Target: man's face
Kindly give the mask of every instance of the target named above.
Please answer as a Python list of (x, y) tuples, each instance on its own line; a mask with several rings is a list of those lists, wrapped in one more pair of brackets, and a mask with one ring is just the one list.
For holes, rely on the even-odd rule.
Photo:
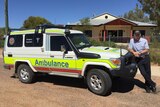
[(134, 39), (137, 41), (139, 41), (140, 37), (141, 37), (139, 33), (138, 33), (134, 35)]

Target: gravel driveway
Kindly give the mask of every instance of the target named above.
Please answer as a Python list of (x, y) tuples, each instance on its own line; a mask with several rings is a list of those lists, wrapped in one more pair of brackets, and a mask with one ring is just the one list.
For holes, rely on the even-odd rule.
[(0, 60), (0, 107), (55, 107), (108, 107), (160, 107), (160, 92), (159, 94), (160, 86), (160, 77), (159, 73), (160, 71), (158, 66), (154, 67), (156, 73), (154, 73), (153, 80), (156, 81), (158, 90), (157, 94), (149, 94), (145, 92), (143, 88), (143, 84), (144, 80), (141, 75), (137, 74), (135, 78), (136, 79), (121, 79), (123, 78), (114, 79), (113, 82), (112, 93), (108, 96), (103, 97), (94, 94), (89, 91), (88, 91), (87, 87), (84, 82), (83, 79), (79, 79), (62, 77), (54, 76), (47, 76), (41, 75), (37, 76), (37, 79), (35, 83), (31, 84), (25, 84), (21, 83), (18, 79), (12, 78), (13, 71), (11, 70), (7, 70), (3, 69), (3, 61), (1, 57)]
[[(104, 107), (108, 106), (109, 107), (159, 107), (160, 105), (160, 96), (159, 90), (158, 93), (156, 94), (150, 94), (146, 93), (142, 87), (143, 87), (143, 83), (142, 83), (144, 80), (141, 75), (137, 74), (137, 75), (134, 80), (128, 79), (123, 79), (119, 78), (114, 80), (113, 81), (112, 93), (108, 96), (103, 97), (94, 94), (89, 91), (84, 83), (83, 79), (68, 78), (64, 77), (52, 76), (45, 76), (41, 75), (37, 76), (37, 80), (35, 83), (31, 84), (25, 84), (21, 83), (18, 79), (12, 78), (11, 77), (13, 72), (8, 70), (4, 70), (2, 67), (3, 63), (2, 64), (2, 59), (0, 59), (0, 107), (52, 107), (56, 106), (57, 107)], [(160, 77), (153, 76), (153, 80), (155, 80), (156, 81), (158, 86), (158, 90), (160, 89)]]

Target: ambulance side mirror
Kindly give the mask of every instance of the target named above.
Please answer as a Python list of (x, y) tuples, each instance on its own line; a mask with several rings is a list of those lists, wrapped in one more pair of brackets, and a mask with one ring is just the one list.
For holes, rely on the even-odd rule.
[(61, 52), (64, 52), (64, 54), (67, 54), (68, 52), (65, 45), (61, 45)]

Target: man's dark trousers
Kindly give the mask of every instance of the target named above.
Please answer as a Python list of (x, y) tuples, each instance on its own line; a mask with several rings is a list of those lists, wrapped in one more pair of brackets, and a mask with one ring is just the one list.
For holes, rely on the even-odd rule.
[(149, 55), (145, 55), (145, 57), (143, 58), (139, 57), (141, 58), (136, 58), (136, 59), (138, 66), (139, 69), (145, 80), (145, 84), (150, 87), (155, 87), (155, 83), (152, 81), (151, 76), (151, 72), (150, 59)]

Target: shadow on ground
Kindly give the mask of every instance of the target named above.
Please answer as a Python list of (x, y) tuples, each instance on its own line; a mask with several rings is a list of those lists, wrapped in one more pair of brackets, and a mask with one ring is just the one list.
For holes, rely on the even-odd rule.
[(145, 87), (144, 83), (137, 79), (131, 78), (115, 78), (114, 80), (113, 78), (112, 92), (116, 92), (125, 93), (130, 91), (133, 90), (133, 89), (135, 85), (139, 87), (144, 89)]
[(53, 83), (55, 85), (59, 85), (72, 87), (81, 88), (87, 88), (87, 86), (84, 81), (84, 79), (73, 78), (60, 76), (46, 75), (39, 75), (35, 78), (37, 78), (35, 82), (44, 82)]
[[(87, 89), (87, 86), (84, 80), (84, 79), (71, 78), (67, 77), (56, 76), (48, 75), (38, 75), (36, 82), (44, 82), (53, 83), (55, 85), (59, 85), (72, 87), (81, 88)], [(141, 88), (144, 88), (144, 83), (137, 79), (125, 78), (114, 78), (112, 82), (113, 82), (112, 85), (112, 92), (116, 92), (123, 93), (130, 92), (132, 89), (133, 91), (133, 89), (135, 85)]]

